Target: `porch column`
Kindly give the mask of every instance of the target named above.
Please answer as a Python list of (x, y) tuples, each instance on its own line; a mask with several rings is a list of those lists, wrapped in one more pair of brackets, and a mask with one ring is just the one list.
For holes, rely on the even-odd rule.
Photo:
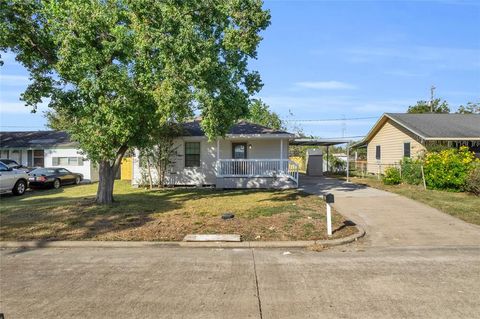
[(219, 163), (220, 157), (220, 143), (218, 138), (217, 137), (216, 144), (216, 157), (217, 161), (216, 165), (217, 175), (218, 176), (220, 172), (220, 161)]
[(280, 159), (282, 162), (283, 158), (283, 139), (280, 139)]
[(280, 139), (280, 164), (279, 166), (281, 171), (284, 171), (283, 154), (283, 139)]

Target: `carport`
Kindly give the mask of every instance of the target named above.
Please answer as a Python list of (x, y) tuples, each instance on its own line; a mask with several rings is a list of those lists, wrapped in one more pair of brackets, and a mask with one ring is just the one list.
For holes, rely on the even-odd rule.
[(290, 145), (307, 146), (326, 146), (327, 154), (326, 164), (328, 173), (329, 169), (329, 159), (328, 161), (329, 153), (329, 147), (333, 145), (346, 144), (347, 166), (346, 173), (347, 183), (349, 180), (349, 154), (350, 146), (353, 141), (349, 139), (343, 139), (345, 138), (340, 139), (316, 138), (296, 138), (289, 142)]

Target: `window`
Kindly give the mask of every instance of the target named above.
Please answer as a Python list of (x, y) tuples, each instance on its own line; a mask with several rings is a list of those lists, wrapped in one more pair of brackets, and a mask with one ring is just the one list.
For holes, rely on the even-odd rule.
[(404, 149), (403, 151), (404, 155), (402, 156), (407, 157), (409, 158), (411, 155), (411, 149), (410, 151), (411, 146), (410, 142), (406, 142), (402, 145), (404, 145)]
[(53, 157), (52, 160), (52, 166), (83, 166), (83, 158), (79, 157)]
[(34, 150), (33, 153), (33, 166), (36, 167), (44, 167), (44, 151), (42, 150)]
[(381, 147), (382, 146), (378, 145), (376, 147), (376, 156), (375, 154), (376, 160), (380, 160), (381, 158)]
[(247, 157), (247, 144), (245, 143), (233, 143), (232, 146), (232, 158), (235, 159), (246, 159)]
[(185, 167), (199, 167), (200, 165), (200, 142), (185, 142)]

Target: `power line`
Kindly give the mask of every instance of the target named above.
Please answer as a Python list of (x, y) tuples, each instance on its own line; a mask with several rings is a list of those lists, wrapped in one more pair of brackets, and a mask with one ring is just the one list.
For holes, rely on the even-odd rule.
[(376, 119), (379, 117), (359, 117), (355, 118), (346, 118), (326, 119), (287, 119), (283, 120), (286, 122), (320, 122), (339, 121), (344, 121), (359, 120)]
[(45, 126), (29, 126), (27, 125), (23, 126), (7, 125), (0, 125), (1, 128), (48, 128)]

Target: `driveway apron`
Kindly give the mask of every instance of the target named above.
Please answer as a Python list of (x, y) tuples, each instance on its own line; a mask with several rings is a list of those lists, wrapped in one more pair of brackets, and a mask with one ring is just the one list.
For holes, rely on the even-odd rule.
[(426, 205), (399, 195), (356, 184), (350, 183), (334, 178), (301, 176), (300, 183), (300, 189), (308, 193), (322, 195), (332, 192), (335, 196), (334, 208), (347, 218), (364, 227), (367, 233), (366, 244), (373, 246), (438, 246), (461, 245), (480, 245), (480, 226), (467, 223)]

